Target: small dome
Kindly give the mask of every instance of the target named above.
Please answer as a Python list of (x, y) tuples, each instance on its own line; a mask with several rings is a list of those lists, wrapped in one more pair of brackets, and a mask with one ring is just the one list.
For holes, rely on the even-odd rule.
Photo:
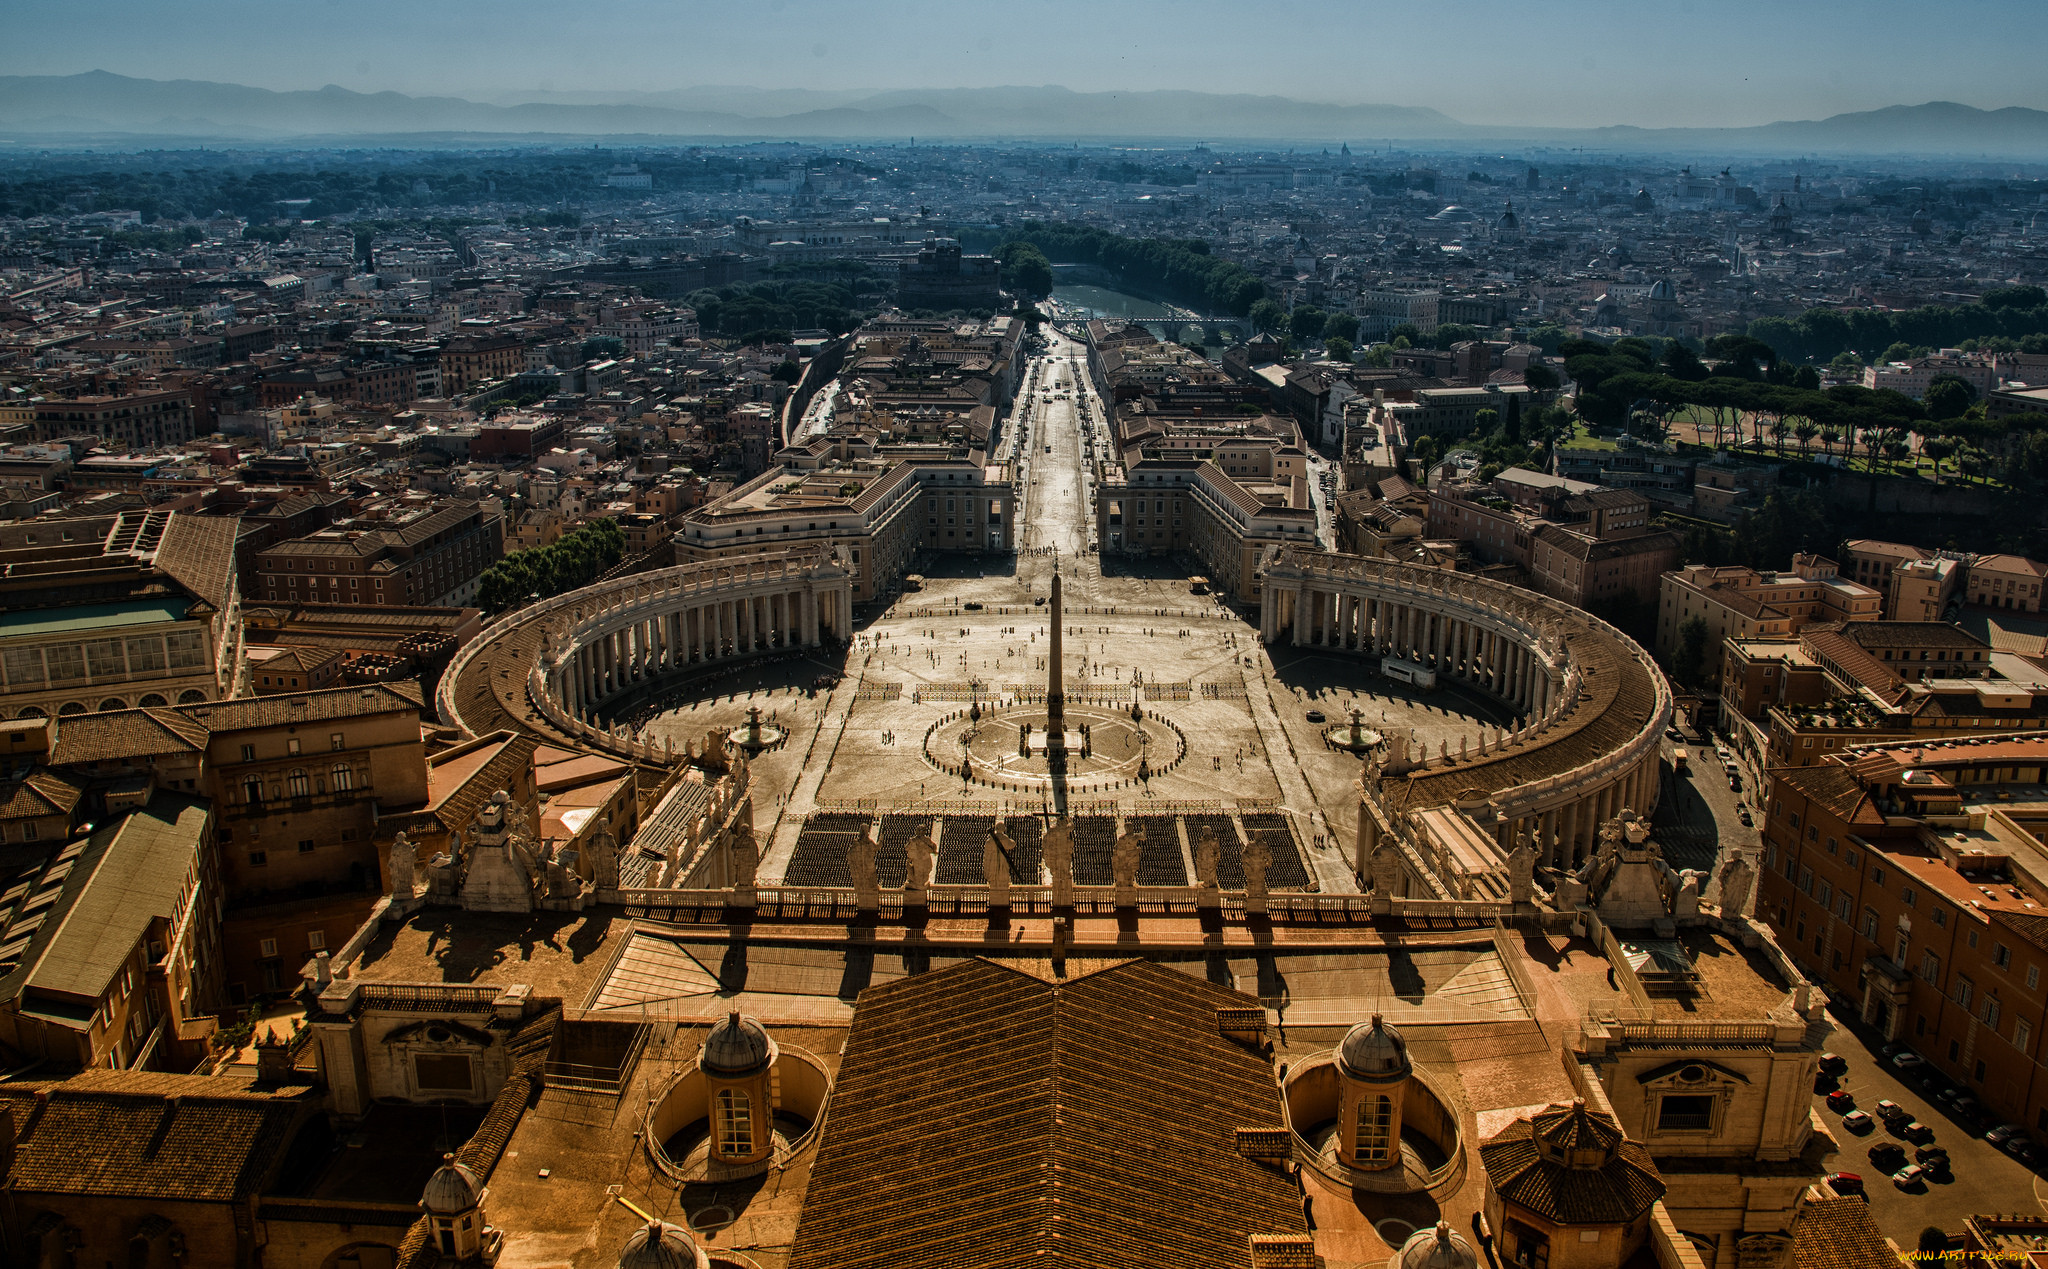
[(1505, 210), (1496, 223), (1500, 229), (1514, 229), (1518, 227), (1519, 221), (1510, 201), (1506, 205)]
[(721, 1075), (740, 1075), (756, 1071), (769, 1062), (773, 1055), (773, 1047), (767, 1032), (760, 1022), (733, 1010), (725, 1021), (716, 1025), (705, 1039), (698, 1063), (704, 1070)]
[(1398, 1030), (1384, 1023), (1382, 1015), (1373, 1014), (1369, 1023), (1358, 1024), (1347, 1034), (1338, 1049), (1338, 1064), (1345, 1074), (1364, 1079), (1385, 1079), (1406, 1078), (1412, 1068), (1405, 1043)]
[(616, 1261), (617, 1269), (702, 1269), (708, 1262), (683, 1227), (654, 1220), (633, 1233), (627, 1240)]
[(1669, 279), (1659, 279), (1651, 287), (1648, 293), (1648, 298), (1652, 301), (1675, 301), (1675, 291)]
[(453, 1154), (444, 1154), (442, 1166), (431, 1175), (423, 1191), (421, 1206), (429, 1212), (446, 1215), (468, 1211), (479, 1205), (482, 1188), (475, 1173), (465, 1165), (455, 1162)]
[(1448, 1223), (1440, 1220), (1434, 1228), (1418, 1230), (1405, 1242), (1389, 1269), (1477, 1269), (1478, 1259), (1468, 1241), (1454, 1232)]

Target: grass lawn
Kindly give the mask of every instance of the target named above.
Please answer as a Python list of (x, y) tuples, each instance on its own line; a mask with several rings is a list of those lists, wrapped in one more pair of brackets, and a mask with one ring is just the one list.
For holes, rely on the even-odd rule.
[(1561, 443), (1560, 448), (1564, 449), (1596, 451), (1618, 451), (1620, 447), (1616, 441), (1596, 437), (1590, 434), (1583, 422), (1576, 424), (1572, 436)]

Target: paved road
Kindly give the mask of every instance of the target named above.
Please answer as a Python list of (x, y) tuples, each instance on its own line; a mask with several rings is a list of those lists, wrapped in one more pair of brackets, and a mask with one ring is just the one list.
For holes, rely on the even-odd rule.
[[(1093, 518), (1084, 471), (1077, 393), (1092, 398), (1079, 344), (1054, 333), (1038, 374), (1028, 436), (1018, 437), (1027, 467), (1022, 549), (1027, 553), (1055, 546), (1062, 565), (1086, 557)], [(1020, 573), (1027, 571), (1024, 560), (1020, 560)]]
[(1828, 1044), (1850, 1064), (1839, 1085), (1854, 1096), (1858, 1108), (1868, 1110), (1884, 1098), (1898, 1103), (1935, 1132), (1935, 1144), (1947, 1147), (1953, 1162), (1953, 1180), (1906, 1193), (1899, 1190), (1869, 1162), (1867, 1151), (1877, 1141), (1897, 1139), (1880, 1123), (1872, 1133), (1860, 1137), (1843, 1130), (1840, 1116), (1825, 1107), (1823, 1096), (1815, 1095), (1814, 1106), (1842, 1148), (1826, 1165), (1832, 1170), (1855, 1173), (1864, 1177), (1872, 1211), (1881, 1230), (1907, 1248), (1914, 1246), (1920, 1231), (1931, 1223), (1956, 1233), (1967, 1215), (1983, 1213), (2030, 1212), (2048, 1207), (2041, 1199), (2048, 1189), (2034, 1172), (1977, 1136), (1930, 1101), (1921, 1089), (1898, 1078), (1865, 1044), (1865, 1035), (1851, 1030), (1837, 1012), (1837, 1029)]
[[(1652, 820), (1657, 839), (1672, 867), (1713, 873), (1725, 847), (1731, 844), (1752, 851), (1760, 849), (1759, 827), (1740, 824), (1740, 810), (1745, 803), (1754, 809), (1754, 795), (1746, 774), (1741, 791), (1731, 789), (1720, 758), (1710, 743), (1697, 742), (1688, 735), (1683, 741), (1663, 741), (1664, 771), (1658, 806)], [(1682, 746), (1690, 754), (1690, 772), (1680, 777), (1672, 769), (1673, 751)]]

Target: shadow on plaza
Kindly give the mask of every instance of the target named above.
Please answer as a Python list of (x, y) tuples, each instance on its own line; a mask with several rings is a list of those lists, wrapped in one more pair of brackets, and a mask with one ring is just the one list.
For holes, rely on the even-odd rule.
[[(1512, 726), (1515, 720), (1504, 703), (1485, 693), (1450, 682), (1429, 691), (1385, 677), (1377, 671), (1375, 659), (1352, 652), (1275, 647), (1270, 677), (1278, 696), (1281, 688), (1296, 694), (1305, 708), (1322, 708), (1332, 723), (1345, 721), (1343, 711), (1352, 693), (1395, 702), (1449, 718), (1474, 718), (1490, 725)], [(1373, 710), (1362, 704), (1367, 726), (1378, 721)]]

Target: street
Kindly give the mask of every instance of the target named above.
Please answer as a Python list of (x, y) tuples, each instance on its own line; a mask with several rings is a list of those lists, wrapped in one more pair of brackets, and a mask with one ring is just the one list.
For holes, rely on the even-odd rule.
[(1841, 1012), (1834, 1013), (1837, 1029), (1830, 1039), (1831, 1048), (1849, 1064), (1838, 1085), (1853, 1095), (1857, 1109), (1870, 1111), (1882, 1099), (1896, 1102), (1935, 1133), (1934, 1143), (1948, 1149), (1952, 1162), (1953, 1179), (1908, 1192), (1898, 1190), (1869, 1160), (1868, 1148), (1879, 1141), (1899, 1140), (1911, 1160), (1913, 1147), (1879, 1122), (1873, 1131), (1858, 1137), (1842, 1128), (1841, 1115), (1827, 1109), (1822, 1095), (1816, 1094), (1812, 1104), (1841, 1147), (1827, 1162), (1828, 1169), (1862, 1176), (1878, 1228), (1910, 1250), (1922, 1229), (1931, 1224), (1955, 1233), (1969, 1214), (2048, 1210), (2040, 1178), (2031, 1170), (1969, 1130), (1887, 1066), (1863, 1042), (1877, 1037), (1859, 1027), (1853, 1032)]

